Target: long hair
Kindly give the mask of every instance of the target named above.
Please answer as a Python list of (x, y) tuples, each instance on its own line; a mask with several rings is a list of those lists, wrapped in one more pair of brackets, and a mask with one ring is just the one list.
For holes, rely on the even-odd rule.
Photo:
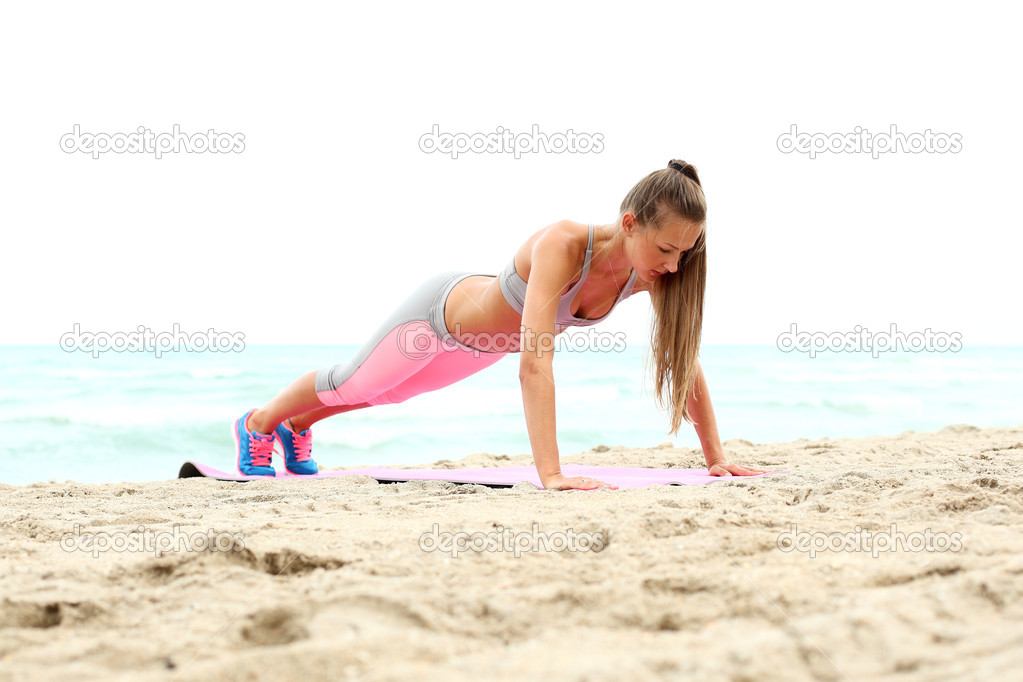
[(696, 168), (684, 161), (672, 159), (666, 168), (651, 173), (636, 184), (622, 201), (618, 225), (626, 212), (634, 213), (641, 230), (660, 230), (665, 220), (680, 219), (699, 225), (703, 228), (695, 244), (681, 259), (677, 270), (660, 276), (651, 284), (650, 295), (654, 316), (651, 326), (650, 349), (654, 362), (654, 380), (658, 405), (670, 407), (670, 434), (677, 434), (683, 420), (693, 423), (686, 401), (695, 383), (701, 335), (706, 273), (706, 200)]

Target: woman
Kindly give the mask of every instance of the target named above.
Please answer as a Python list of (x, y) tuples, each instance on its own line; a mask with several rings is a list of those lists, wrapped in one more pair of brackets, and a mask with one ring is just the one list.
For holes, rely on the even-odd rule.
[(682, 161), (672, 160), (666, 169), (653, 172), (636, 184), (623, 200), (617, 224), (596, 227), (563, 219), (529, 237), (500, 276), (462, 272), (443, 272), (422, 283), (376, 331), (350, 361), (303, 375), (262, 408), (247, 411), (233, 426), (241, 475), (276, 475), (270, 464), (275, 441), (282, 442), (287, 470), (298, 475), (318, 472), (311, 455), (311, 425), (329, 416), (374, 405), (400, 403), (416, 395), (447, 386), (489, 366), (513, 351), (520, 353), (520, 380), (529, 439), (540, 479), (545, 489), (588, 489), (617, 487), (591, 478), (562, 476), (555, 431), (555, 391), (552, 371), (554, 336), (570, 326), (588, 326), (604, 320), (618, 303), (637, 291), (649, 291), (655, 314), (651, 337), (657, 399), (671, 408), (671, 434), (677, 433), (683, 419), (693, 424), (701, 441), (710, 476), (751, 475), (765, 471), (728, 463), (722, 449), (703, 373), (698, 361), (706, 271), (705, 223), (706, 203), (696, 168)]

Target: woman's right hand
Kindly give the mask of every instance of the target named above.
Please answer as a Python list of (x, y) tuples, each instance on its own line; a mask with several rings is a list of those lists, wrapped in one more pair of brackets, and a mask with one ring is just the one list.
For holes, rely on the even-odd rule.
[(573, 489), (588, 490), (603, 488), (617, 490), (618, 486), (606, 483), (597, 479), (589, 477), (565, 477), (560, 473), (541, 481), (545, 489), (556, 490), (569, 490)]

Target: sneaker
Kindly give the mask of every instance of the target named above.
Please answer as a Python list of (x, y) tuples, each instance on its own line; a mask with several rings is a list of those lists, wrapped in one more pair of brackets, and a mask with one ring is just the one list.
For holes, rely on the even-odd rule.
[(247, 430), (246, 423), (248, 418), (256, 408), (254, 408), (235, 421), (233, 433), (237, 451), (237, 469), (240, 475), (247, 476), (275, 476), (275, 471), (270, 464), (272, 456), (275, 439), (273, 434), (265, 434)]
[(311, 429), (307, 429), (297, 434), (287, 423), (287, 419), (279, 424), (275, 431), (274, 436), (277, 441), (281, 443), (285, 458), (285, 468), (290, 473), (298, 475), (310, 475), (318, 473), (318, 466), (311, 456), (312, 438)]

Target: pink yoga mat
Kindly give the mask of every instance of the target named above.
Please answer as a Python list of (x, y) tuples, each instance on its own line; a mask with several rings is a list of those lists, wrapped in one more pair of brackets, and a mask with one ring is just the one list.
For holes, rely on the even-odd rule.
[[(506, 466), (476, 469), (404, 469), (388, 467), (369, 467), (332, 471), (324, 471), (312, 476), (298, 476), (290, 474), (282, 467), (277, 468), (277, 475), (272, 480), (314, 479), (353, 475), (366, 475), (383, 482), (402, 482), (412, 480), (434, 480), (458, 483), (475, 483), (496, 487), (509, 487), (524, 480), (539, 488), (543, 488), (534, 466)], [(752, 476), (733, 476), (721, 477), (708, 475), (705, 469), (664, 469), (621, 467), (604, 467), (580, 465), (562, 465), (562, 473), (566, 476), (585, 476), (624, 488), (634, 488), (655, 485), (700, 485), (715, 482), (760, 478), (768, 474), (788, 473), (785, 471), (773, 471)], [(228, 481), (265, 480), (269, 477), (240, 476), (237, 472), (227, 473), (194, 461), (186, 461), (181, 468), (178, 478), (205, 477)]]

